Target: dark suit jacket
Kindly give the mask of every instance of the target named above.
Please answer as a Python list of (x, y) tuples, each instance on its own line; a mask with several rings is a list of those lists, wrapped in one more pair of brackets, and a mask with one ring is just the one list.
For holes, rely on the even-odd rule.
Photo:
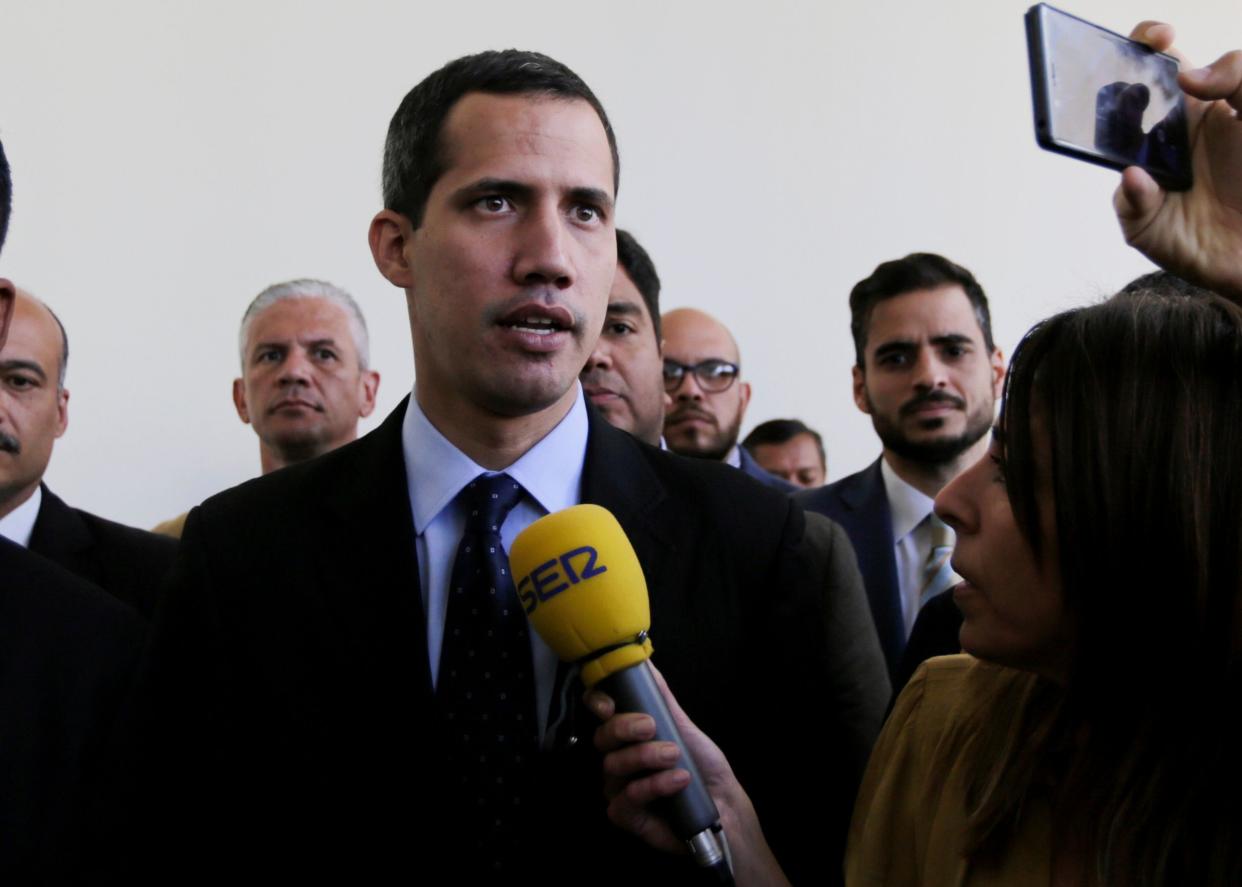
[(32, 531), (29, 549), (103, 589), (149, 618), (154, 609), (163, 579), (171, 568), (176, 552), (176, 540), (110, 521), (69, 506), (43, 485), (41, 506)]
[(738, 450), (740, 461), (739, 466), (742, 471), (764, 484), (785, 493), (792, 493), (798, 490), (796, 486), (766, 471), (750, 454), (745, 448), (739, 446)]
[(98, 871), (99, 856), (83, 849), (87, 833), (93, 833), (101, 814), (99, 791), (105, 773), (104, 752), (142, 647), (142, 622), (135, 612), (78, 577), (0, 537), (0, 884), (65, 883)]
[(946, 592), (931, 599), (920, 609), (893, 680), (894, 700), (924, 661), (937, 656), (952, 655), (962, 652), (959, 637), (963, 617), (956, 605), (951, 592)]
[(891, 675), (896, 672), (906, 641), (902, 604), (893, 543), (891, 515), (881, 471), (881, 461), (877, 461), (867, 468), (821, 488), (797, 493), (794, 498), (803, 508), (823, 514), (841, 525), (852, 543), (864, 582), (874, 623)]
[[(163, 835), (148, 845), (170, 849), (172, 857), (217, 863), (227, 873), (243, 861), (251, 873), (344, 873), (358, 883), (394, 872), (450, 872), (457, 883), (487, 882), (455, 840), (453, 775), (438, 766), (444, 746), (435, 712), (401, 443), (402, 404), (374, 433), (314, 461), (268, 475), (208, 500), (190, 514), (168, 597), (156, 618), (147, 677), (154, 711), (152, 761)], [(649, 583), (655, 660), (692, 718), (719, 742), (750, 792), (775, 849), (794, 874), (831, 884), (840, 877), (840, 852), (859, 776), (883, 713), (888, 684), (847, 541), (839, 528), (817, 521), (810, 531), (802, 509), (722, 463), (687, 459), (643, 445), (592, 414), (582, 498), (611, 509), (633, 542)], [(519, 874), (540, 884), (685, 880), (685, 859), (652, 853), (605, 821), (599, 758), (590, 741), (595, 725), (573, 691), (568, 724), (535, 764), (542, 793), (529, 819), (529, 861)]]

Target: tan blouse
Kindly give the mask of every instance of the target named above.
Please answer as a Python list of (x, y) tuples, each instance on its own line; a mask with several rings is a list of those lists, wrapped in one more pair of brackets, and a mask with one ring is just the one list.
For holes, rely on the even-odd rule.
[(987, 865), (971, 864), (962, 856), (965, 827), (965, 770), (961, 753), (966, 737), (963, 722), (971, 700), (993, 691), (1001, 681), (1014, 680), (1020, 673), (959, 655), (931, 659), (918, 670), (898, 699), (871, 756), (854, 811), (846, 859), (846, 884), (852, 887), (887, 885), (894, 887), (1047, 887), (1050, 883), (1051, 844), (1049, 807), (1046, 799), (1030, 799), (1022, 823), (1002, 861)]

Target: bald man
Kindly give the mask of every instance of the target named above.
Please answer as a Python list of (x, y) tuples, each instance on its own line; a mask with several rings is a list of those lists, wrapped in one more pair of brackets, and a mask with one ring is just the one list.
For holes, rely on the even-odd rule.
[(161, 578), (171, 565), (177, 544), (172, 540), (109, 521), (67, 506), (42, 483), (55, 443), (67, 429), (69, 392), (64, 386), (69, 347), (62, 325), (48, 307), (23, 290), (17, 289), (7, 339), (0, 351), (0, 535), (50, 560), (93, 583), (147, 615), (152, 611)]
[(791, 493), (796, 487), (764, 471), (737, 443), (740, 429), (751, 394), (750, 384), (740, 379), (740, 354), (735, 338), (722, 323), (707, 313), (693, 308), (681, 308), (664, 315), (664, 385), (671, 404), (665, 417), (664, 436), (668, 448), (682, 455), (726, 462), (768, 485)]

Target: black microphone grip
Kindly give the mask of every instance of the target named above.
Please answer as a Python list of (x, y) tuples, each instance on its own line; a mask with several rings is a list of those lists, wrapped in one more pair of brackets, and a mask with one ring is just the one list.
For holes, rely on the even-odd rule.
[(719, 813), (705, 787), (697, 766), (675, 725), (672, 715), (656, 683), (649, 663), (645, 661), (620, 671), (600, 681), (600, 688), (613, 698), (618, 713), (645, 713), (655, 720), (657, 740), (674, 742), (682, 752), (676, 766), (690, 772), (691, 782), (676, 795), (656, 801), (656, 809), (668, 822), (674, 832), (680, 839), (688, 841), (703, 832), (718, 829)]

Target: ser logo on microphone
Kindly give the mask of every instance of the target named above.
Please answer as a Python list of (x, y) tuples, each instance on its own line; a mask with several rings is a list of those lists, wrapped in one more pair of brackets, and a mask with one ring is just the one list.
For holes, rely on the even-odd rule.
[(590, 546), (583, 546), (567, 552), (536, 567), (518, 582), (517, 592), (527, 614), (534, 612), (538, 605), (563, 592), (571, 586), (606, 572), (608, 567), (597, 563), (598, 551)]

